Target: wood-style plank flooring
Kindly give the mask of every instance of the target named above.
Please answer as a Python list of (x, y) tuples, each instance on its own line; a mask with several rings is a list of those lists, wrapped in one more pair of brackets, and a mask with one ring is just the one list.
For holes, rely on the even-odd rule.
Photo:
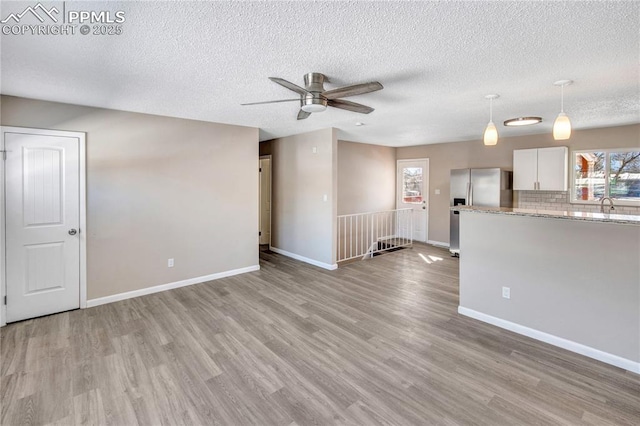
[(540, 424), (640, 425), (640, 376), (458, 315), (458, 260), (448, 256), (448, 251), (418, 244), (413, 248), (346, 265), (336, 271), (326, 271), (268, 252), (261, 253), (261, 271), (92, 308), (11, 324), (1, 329), (1, 425), (79, 424), (144, 425), (177, 424), (206, 425), (307, 425), (358, 424), (362, 425), (459, 424), (509, 425)]

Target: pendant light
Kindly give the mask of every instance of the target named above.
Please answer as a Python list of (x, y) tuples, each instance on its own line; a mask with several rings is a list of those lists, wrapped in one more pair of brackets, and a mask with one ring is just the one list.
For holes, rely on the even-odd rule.
[(566, 140), (570, 138), (571, 134), (571, 124), (569, 118), (564, 111), (564, 86), (572, 84), (574, 82), (571, 80), (559, 80), (553, 84), (561, 87), (561, 111), (558, 115), (554, 123), (553, 130), (553, 136), (555, 140)]
[(496, 127), (492, 120), (492, 104), (493, 100), (498, 98), (500, 96), (496, 94), (485, 95), (485, 99), (489, 99), (490, 103), (490, 120), (484, 132), (484, 145), (488, 146), (492, 146), (497, 144), (498, 139), (498, 135)]

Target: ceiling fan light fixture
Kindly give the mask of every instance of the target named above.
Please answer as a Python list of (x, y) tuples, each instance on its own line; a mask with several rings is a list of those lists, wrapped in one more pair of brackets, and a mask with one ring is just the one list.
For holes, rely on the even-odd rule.
[(543, 121), (541, 117), (519, 117), (515, 118), (509, 119), (503, 122), (504, 126), (512, 127), (525, 126), (530, 125), (537, 124)]
[(554, 123), (553, 130), (553, 134), (554, 140), (566, 140), (570, 138), (571, 134), (571, 124), (568, 116), (564, 111), (564, 86), (572, 84), (574, 82), (571, 80), (561, 80), (554, 82), (554, 85), (561, 87), (561, 111), (558, 115)]
[(326, 110), (326, 105), (318, 104), (307, 104), (301, 106), (301, 109), (306, 112), (312, 113), (321, 112)]
[(483, 141), (485, 146), (492, 146), (497, 145), (498, 137), (498, 133), (495, 125), (492, 119), (492, 104), (493, 100), (498, 98), (500, 96), (496, 94), (492, 94), (490, 95), (486, 95), (485, 98), (490, 100), (490, 120), (484, 132)]
[(313, 93), (309, 93), (305, 98), (301, 100), (301, 110), (310, 113), (315, 113), (325, 111), (327, 107), (327, 100), (321, 96)]

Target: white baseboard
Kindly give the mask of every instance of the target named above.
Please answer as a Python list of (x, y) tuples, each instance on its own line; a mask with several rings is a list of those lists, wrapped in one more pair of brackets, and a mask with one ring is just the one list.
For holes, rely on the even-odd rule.
[(575, 342), (518, 324), (482, 313), (474, 310), (459, 306), (458, 313), (493, 325), (549, 344), (580, 354), (585, 356), (635, 373), (640, 375), (640, 363)]
[(94, 299), (87, 300), (87, 308), (93, 307), (114, 302), (128, 299), (169, 290), (192, 285), (223, 278), (245, 273), (260, 270), (260, 265), (253, 265), (251, 266), (222, 272), (193, 278), (175, 282), (145, 288), (141, 289)]
[(434, 246), (439, 247), (445, 248), (449, 248), (449, 243), (441, 242), (440, 241), (428, 240), (427, 243)]
[(325, 263), (312, 259), (293, 253), (271, 246), (270, 250), (276, 253), (307, 263), (329, 270), (334, 270), (338, 268), (337, 264), (329, 264)]

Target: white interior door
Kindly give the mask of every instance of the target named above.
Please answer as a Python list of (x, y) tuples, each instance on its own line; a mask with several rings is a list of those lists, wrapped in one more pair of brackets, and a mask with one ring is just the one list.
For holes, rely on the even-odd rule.
[(6, 321), (11, 322), (73, 309), (80, 308), (80, 138), (45, 134), (44, 130), (30, 135), (25, 128), (24, 132), (3, 131), (6, 152), (5, 173), (6, 269)]
[(260, 240), (260, 244), (270, 244), (271, 228), (271, 158), (260, 158)]
[(397, 209), (403, 209), (408, 208), (412, 209), (412, 237), (414, 241), (426, 242), (428, 238), (428, 213), (429, 209), (428, 188), (429, 188), (428, 181), (429, 172), (428, 167), (428, 159), (417, 159), (415, 160), (398, 160), (397, 167)]

